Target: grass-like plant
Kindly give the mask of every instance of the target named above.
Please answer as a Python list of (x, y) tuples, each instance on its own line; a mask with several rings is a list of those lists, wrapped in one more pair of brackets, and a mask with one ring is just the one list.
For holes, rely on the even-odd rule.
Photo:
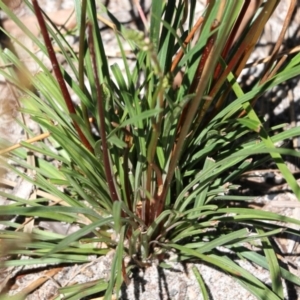
[[(265, 128), (263, 121), (254, 110), (254, 104), (263, 93), (299, 74), (300, 53), (283, 65), (277, 54), (283, 39), (285, 27), (261, 76), (251, 91), (246, 93), (237, 81), (266, 23), (280, 1), (266, 0), (252, 17), (246, 14), (249, 1), (210, 1), (199, 20), (194, 18), (195, 1), (152, 1), (149, 20), (144, 32), (127, 29), (110, 14), (124, 66), (123, 72), (118, 64), (109, 65), (98, 25), (95, 0), (74, 0), (79, 34), (79, 54), (75, 52), (58, 29), (45, 23), (46, 17), (39, 8), (37, 0), (32, 0), (33, 5), (24, 1), (36, 13), (44, 43), (31, 34), (15, 15), (0, 1), (0, 6), (50, 59), (53, 69), (52, 74), (35, 54), (24, 48), (43, 71), (30, 76), (30, 86), (19, 81), (25, 71), (21, 61), (8, 48), (1, 52), (2, 59), (16, 68), (0, 69), (9, 83), (21, 90), (22, 114), (29, 114), (42, 130), (42, 135), (36, 137), (26, 125), (22, 125), (29, 138), (17, 145), (1, 150), (2, 162), (34, 186), (37, 196), (33, 199), (24, 199), (2, 192), (13, 203), (0, 208), (0, 216), (24, 216), (32, 225), (29, 235), (22, 217), (12, 221), (2, 220), (7, 229), (0, 232), (0, 245), (16, 245), (3, 254), (7, 257), (4, 266), (17, 266), (34, 264), (86, 263), (91, 255), (103, 255), (114, 248), (110, 280), (89, 284), (85, 290), (79, 285), (60, 289), (56, 299), (78, 299), (85, 295), (104, 292), (106, 300), (119, 291), (123, 281), (130, 277), (130, 268), (125, 268), (124, 259), (127, 255), (141, 266), (156, 258), (163, 262), (166, 253), (176, 252), (179, 261), (202, 261), (231, 275), (259, 299), (284, 299), (282, 278), (300, 286), (300, 280), (282, 267), (270, 240), (283, 232), (300, 235), (290, 224), (300, 225), (300, 221), (282, 215), (246, 207), (251, 197), (232, 195), (231, 191), (237, 188), (234, 182), (243, 173), (272, 159), (299, 200), (300, 188), (285, 164), (282, 155), (300, 156), (297, 152), (275, 146), (280, 142), (299, 135), (299, 128), (294, 128), (280, 132)], [(269, 270), (273, 285), (268, 286), (242, 268), (223, 249), (227, 249), (241, 257)], [(39, 222), (46, 219), (79, 225), (79, 230), (67, 236), (39, 229)], [(56, 44), (65, 58), (68, 68), (59, 66), (52, 43)], [(128, 43), (135, 58), (134, 67), (130, 65), (123, 46), (124, 40)], [(296, 2), (292, 1), (285, 23), (289, 23)], [(71, 99), (69, 89), (81, 100), (76, 106)], [(28, 163), (27, 156), (34, 154), (34, 163)], [(242, 35), (237, 31), (248, 19)], [(257, 252), (246, 246), (253, 242), (256, 246)], [(30, 257), (30, 260), (19, 260), (22, 255)], [(202, 283), (204, 297), (208, 293)], [(201, 275), (195, 271), (195, 275), (201, 280)]]

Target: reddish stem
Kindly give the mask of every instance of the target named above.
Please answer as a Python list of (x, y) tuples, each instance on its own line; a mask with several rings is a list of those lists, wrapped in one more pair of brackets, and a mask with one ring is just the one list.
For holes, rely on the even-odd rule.
[[(196, 89), (201, 78), (204, 67), (208, 57), (214, 44), (215, 40), (215, 34), (212, 35), (212, 36), (208, 38), (207, 43), (205, 47), (201, 58), (199, 64), (194, 78), (191, 86), (189, 90), (189, 94), (195, 92)], [(215, 29), (216, 27), (214, 24), (211, 28), (211, 30)]]
[(98, 111), (100, 126), (99, 130), (100, 132), (102, 142), (103, 158), (105, 172), (112, 201), (117, 201), (118, 197), (115, 186), (111, 169), (110, 160), (108, 150), (107, 139), (105, 129), (105, 123), (104, 104), (103, 93), (102, 89), (100, 85), (100, 80), (98, 75), (96, 57), (94, 49), (95, 45), (93, 37), (92, 26), (91, 24), (88, 25), (89, 41), (89, 46), (91, 57), (94, 74), (96, 91), (97, 95)]
[[(205, 64), (213, 46), (215, 41), (215, 34), (212, 35), (212, 36), (208, 38), (208, 39), (201, 58), (192, 83), (189, 90), (189, 94), (194, 93), (198, 85), (199, 80), (200, 81)], [(187, 112), (189, 107), (189, 105), (187, 105), (183, 110), (183, 111), (180, 117), (177, 128), (177, 136), (179, 135), (182, 125), (186, 117)], [(219, 24), (214, 24), (211, 26), (211, 30), (214, 30), (218, 25)]]
[[(231, 48), (236, 37), (238, 31), (243, 19), (244, 19), (250, 3), (249, 1), (245, 1), (245, 2), (232, 30), (224, 48), (221, 54), (221, 56), (225, 61), (229, 51)], [(218, 64), (214, 73), (214, 78), (213, 76), (214, 82), (219, 77), (221, 70), (221, 66), (222, 65)]]
[(183, 43), (183, 48), (181, 48), (179, 52), (177, 54), (172, 63), (171, 70), (171, 72), (173, 72), (177, 66), (183, 56), (184, 52), (183, 52), (188, 44), (194, 36), (196, 32), (202, 23), (203, 23), (204, 19), (205, 18), (201, 17), (197, 20), (196, 24), (193, 27), (191, 31), (188, 35)]
[[(52, 66), (54, 73), (60, 88), (67, 107), (70, 114), (77, 114), (73, 104), (71, 97), (69, 93), (64, 79), (60, 69), (58, 61), (55, 54), (48, 32), (42, 13), (37, 0), (32, 1), (35, 12), (41, 31), (47, 50)], [(83, 133), (80, 128), (76, 121), (73, 120), (73, 124), (83, 144), (89, 151), (93, 153), (93, 149), (92, 147)]]

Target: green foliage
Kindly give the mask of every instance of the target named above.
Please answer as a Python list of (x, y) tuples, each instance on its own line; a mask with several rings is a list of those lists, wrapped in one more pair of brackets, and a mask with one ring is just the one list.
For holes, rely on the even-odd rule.
[[(296, 151), (276, 147), (276, 143), (299, 135), (299, 128), (274, 134), (266, 129), (253, 108), (253, 101), (266, 91), (299, 74), (299, 53), (276, 74), (257, 84), (249, 93), (244, 93), (236, 79), (247, 61), (241, 59), (250, 55), (252, 44), (257, 42), (256, 33), (262, 31), (269, 14), (279, 1), (268, 1), (248, 28), (248, 32), (237, 41), (240, 47), (232, 48), (232, 38), (243, 10), (242, 1), (211, 1), (204, 13), (199, 38), (195, 38), (193, 46), (185, 39), (195, 23), (192, 4), (189, 8), (188, 1), (179, 1), (176, 7), (172, 1), (152, 1), (149, 29), (142, 32), (127, 29), (108, 13), (115, 25), (115, 33), (124, 65), (124, 72), (118, 64), (109, 65), (97, 20), (96, 2), (75, 0), (80, 44), (79, 54), (75, 53), (56, 26), (41, 30), (46, 46), (28, 32), (25, 25), (0, 1), (0, 6), (36, 44), (46, 55), (51, 46), (47, 40), (48, 34), (61, 50), (69, 68), (61, 68), (49, 54), (55, 75), (50, 72), (34, 53), (29, 53), (43, 71), (30, 77), (31, 86), (23, 86), (16, 71), (24, 68), (19, 60), (8, 48), (1, 52), (4, 62), (15, 64), (16, 70), (0, 70), (10, 83), (18, 87), (23, 94), (21, 111), (40, 125), (42, 131), (50, 134), (46, 141), (22, 142), (20, 148), (10, 151), (7, 155), (14, 164), (35, 172), (34, 178), (27, 172), (23, 173), (3, 159), (3, 164), (11, 168), (40, 192), (35, 200), (28, 200), (0, 192), (14, 202), (1, 208), (0, 216), (20, 215), (33, 218), (36, 225), (43, 218), (79, 225), (80, 229), (66, 237), (33, 227), (31, 240), (4, 254), (30, 256), (30, 260), (7, 259), (5, 266), (15, 266), (24, 264), (83, 263), (88, 261), (88, 255), (104, 255), (111, 249), (115, 250), (110, 280), (59, 289), (65, 299), (77, 299), (79, 291), (87, 290), (82, 296), (104, 291), (107, 299), (120, 288), (126, 272), (122, 259), (127, 255), (145, 264), (150, 259), (161, 258), (166, 251), (177, 251), (179, 260), (199, 259), (230, 274), (259, 299), (284, 299), (281, 277), (299, 285), (299, 280), (280, 266), (270, 240), (284, 230), (288, 233), (299, 235), (290, 225), (300, 225), (300, 221), (269, 212), (242, 207), (239, 203), (246, 204), (249, 198), (229, 194), (237, 187), (232, 183), (243, 173), (272, 158), (296, 195), (300, 200), (300, 189), (295, 179), (284, 163), (282, 155), (300, 156)], [(221, 246), (271, 271), (272, 287), (268, 287), (222, 252), (215, 250)], [(0, 221), (11, 230), (0, 232), (1, 244), (18, 238), (22, 225), (14, 221)], [(135, 58), (135, 66), (130, 65), (123, 46), (125, 40), (130, 46)], [(244, 245), (256, 241), (264, 254), (248, 251)], [(206, 300), (208, 295), (200, 273), (193, 269)], [(80, 99), (80, 105), (74, 106), (64, 84)], [(27, 162), (28, 151), (35, 153), (35, 166)], [(179, 87), (174, 87), (175, 75), (183, 73)], [(30, 129), (23, 125), (30, 138), (34, 137)], [(91, 132), (91, 125), (96, 127), (98, 134)], [(101, 241), (106, 247), (94, 247)], [(183, 56), (176, 61), (180, 48)], [(58, 168), (51, 164), (53, 160), (59, 163)], [(186, 22), (183, 18), (189, 12)], [(234, 97), (228, 96), (232, 90)]]

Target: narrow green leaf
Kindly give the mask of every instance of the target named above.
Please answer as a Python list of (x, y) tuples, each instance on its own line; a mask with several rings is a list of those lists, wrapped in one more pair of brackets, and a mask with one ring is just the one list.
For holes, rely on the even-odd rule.
[[(269, 266), (267, 261), (265, 257), (259, 254), (252, 251), (248, 251), (246, 248), (244, 251), (239, 251), (239, 254), (243, 257), (249, 260), (266, 269), (269, 269)], [(300, 278), (289, 271), (281, 267), (280, 266), (280, 271), (283, 278), (299, 286), (300, 286)]]
[(255, 295), (259, 299), (265, 299), (280, 300), (280, 298), (275, 294), (265, 285), (254, 276), (239, 266), (227, 257), (223, 257), (214, 255), (206, 255), (202, 254), (197, 251), (175, 244), (168, 244), (167, 247), (170, 248), (174, 248), (180, 251), (181, 254), (192, 257), (197, 257), (202, 261), (221, 269), (235, 277), (238, 280), (244, 283), (245, 288), (247, 288), (251, 294)]
[(199, 271), (195, 265), (194, 267), (193, 265), (192, 270), (198, 282), (199, 286), (200, 287), (203, 299), (204, 300), (209, 300), (209, 294), (206, 288), (205, 283), (203, 280), (203, 279)]
[[(275, 252), (271, 243), (267, 237), (263, 238), (262, 239), (262, 245), (264, 253), (266, 257), (266, 260), (268, 264), (271, 278), (272, 286), (273, 291), (282, 299), (284, 299), (284, 293), (283, 288), (279, 263)], [(256, 231), (261, 234), (264, 234), (264, 230), (257, 228)]]
[(123, 245), (124, 241), (125, 227), (123, 226), (120, 232), (118, 245), (111, 265), (111, 276), (105, 295), (104, 300), (110, 300), (112, 296), (114, 286), (116, 288), (117, 296), (118, 296), (121, 286), (123, 273), (122, 272), (122, 266), (124, 247)]
[(108, 283), (103, 280), (100, 279), (95, 281), (78, 284), (61, 288), (59, 290), (60, 295), (56, 298), (55, 299), (59, 300), (63, 298), (65, 300), (73, 300), (84, 299), (85, 297), (105, 291), (107, 289)]
[(62, 250), (68, 246), (68, 245), (84, 236), (88, 234), (98, 227), (111, 224), (111, 223), (113, 219), (112, 217), (109, 217), (85, 226), (81, 229), (73, 233), (65, 238), (60, 242), (50, 251), (44, 256), (47, 257), (57, 252)]

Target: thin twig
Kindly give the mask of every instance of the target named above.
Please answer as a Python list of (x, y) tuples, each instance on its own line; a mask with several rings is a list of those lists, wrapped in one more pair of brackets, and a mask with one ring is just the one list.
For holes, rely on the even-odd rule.
[(261, 85), (263, 83), (270, 78), (269, 73), (271, 72), (270, 70), (272, 65), (275, 60), (281, 46), (283, 42), (284, 37), (288, 27), (290, 24), (291, 19), (296, 6), (296, 0), (291, 0), (289, 8), (285, 19), (280, 33), (276, 43), (272, 52), (270, 61), (266, 64), (264, 71), (264, 75), (260, 81)]
[[(246, 68), (256, 67), (257, 65), (269, 62), (272, 58), (274, 56), (270, 55), (266, 57), (249, 63), (245, 65), (245, 69)], [(300, 51), (300, 46), (299, 46), (294, 47), (294, 48), (283, 51), (280, 53), (276, 55), (275, 59), (279, 59), (283, 56), (286, 55), (290, 55), (295, 53), (299, 53)]]
[(284, 55), (284, 57), (283, 55), (275, 66), (270, 72), (268, 76), (268, 79), (270, 79), (277, 74), (278, 71), (285, 62), (288, 56), (286, 55)]
[(147, 19), (141, 6), (139, 2), (139, 0), (133, 0), (134, 3), (136, 7), (139, 14), (140, 18), (142, 21), (145, 28), (148, 29)]

